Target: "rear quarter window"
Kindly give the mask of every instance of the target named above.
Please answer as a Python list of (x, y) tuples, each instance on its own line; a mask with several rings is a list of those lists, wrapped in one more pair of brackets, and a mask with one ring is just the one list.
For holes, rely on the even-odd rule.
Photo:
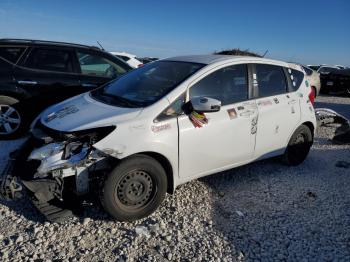
[(8, 47), (10, 46), (2, 47), (0, 45), (0, 57), (4, 58), (6, 60), (11, 62), (12, 63), (17, 63), (18, 60), (21, 56), (25, 50), (25, 47), (13, 47), (15, 46)]
[(304, 79), (304, 73), (300, 71), (294, 69), (288, 68), (288, 71), (289, 75), (292, 85), (292, 87), (294, 91), (298, 89), (302, 83)]

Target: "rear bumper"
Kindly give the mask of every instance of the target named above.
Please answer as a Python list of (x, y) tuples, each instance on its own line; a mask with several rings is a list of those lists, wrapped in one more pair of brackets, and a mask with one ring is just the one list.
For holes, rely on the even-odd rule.
[(323, 79), (321, 83), (321, 90), (324, 91), (332, 93), (346, 94), (350, 93), (350, 81), (343, 81), (336, 79)]

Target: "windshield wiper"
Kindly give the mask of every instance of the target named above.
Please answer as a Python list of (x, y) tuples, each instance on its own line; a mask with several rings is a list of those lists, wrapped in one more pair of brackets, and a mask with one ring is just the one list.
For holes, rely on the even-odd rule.
[(104, 93), (99, 93), (100, 97), (101, 96), (109, 97), (121, 103), (122, 104), (123, 104), (130, 107), (140, 107), (140, 104), (136, 103), (138, 102), (132, 101), (123, 97), (107, 93), (103, 92)]

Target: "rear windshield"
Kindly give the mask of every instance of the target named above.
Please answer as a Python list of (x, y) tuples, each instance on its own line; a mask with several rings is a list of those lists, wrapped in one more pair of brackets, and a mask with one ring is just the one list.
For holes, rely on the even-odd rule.
[(329, 73), (339, 70), (338, 68), (328, 67), (321, 67), (318, 72), (321, 73)]
[(0, 57), (1, 57), (11, 62), (12, 63), (16, 63), (20, 57), (23, 53), (25, 49), (25, 47), (4, 47), (0, 46)]
[(312, 69), (311, 69), (307, 67), (303, 66), (304, 72), (305, 70), (306, 75), (308, 75), (308, 76), (313, 74), (313, 73)]
[(321, 67), (319, 66), (313, 66), (311, 65), (308, 67), (316, 71)]
[(108, 84), (103, 87), (91, 92), (91, 96), (96, 99), (103, 102), (117, 106), (126, 107), (145, 107), (154, 103), (174, 89), (177, 86), (204, 66), (203, 64), (183, 62), (167, 61), (158, 61), (146, 65), (131, 72)]
[(116, 56), (126, 62), (130, 60), (130, 58), (129, 57), (120, 55), (116, 55)]

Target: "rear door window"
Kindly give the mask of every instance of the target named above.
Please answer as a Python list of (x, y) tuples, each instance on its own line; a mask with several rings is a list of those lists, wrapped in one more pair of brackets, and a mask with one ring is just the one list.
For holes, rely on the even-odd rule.
[(35, 48), (30, 54), (26, 62), (26, 66), (30, 68), (42, 70), (61, 72), (73, 72), (72, 55), (70, 51), (66, 50), (49, 49), (41, 48)]
[(287, 83), (285, 74), (283, 68), (279, 66), (274, 65), (262, 64), (255, 64), (256, 72), (256, 78), (258, 85), (258, 91), (259, 97), (265, 97), (283, 94), (287, 92)]
[(199, 96), (204, 97), (208, 97), (216, 99), (221, 101), (222, 105), (226, 105), (240, 102), (248, 99), (248, 78), (247, 65), (242, 64), (240, 65), (235, 65), (226, 67), (218, 70), (210, 74), (195, 84), (190, 88), (190, 98)]
[(96, 55), (83, 52), (79, 52), (77, 53), (82, 75), (83, 74), (86, 75), (102, 77), (114, 78), (119, 76), (122, 75), (127, 72), (127, 70), (121, 66), (101, 56)]
[(6, 60), (11, 62), (12, 63), (17, 63), (17, 62), (25, 50), (27, 48), (23, 47), (8, 46), (4, 47), (0, 46), (0, 57), (4, 58)]

